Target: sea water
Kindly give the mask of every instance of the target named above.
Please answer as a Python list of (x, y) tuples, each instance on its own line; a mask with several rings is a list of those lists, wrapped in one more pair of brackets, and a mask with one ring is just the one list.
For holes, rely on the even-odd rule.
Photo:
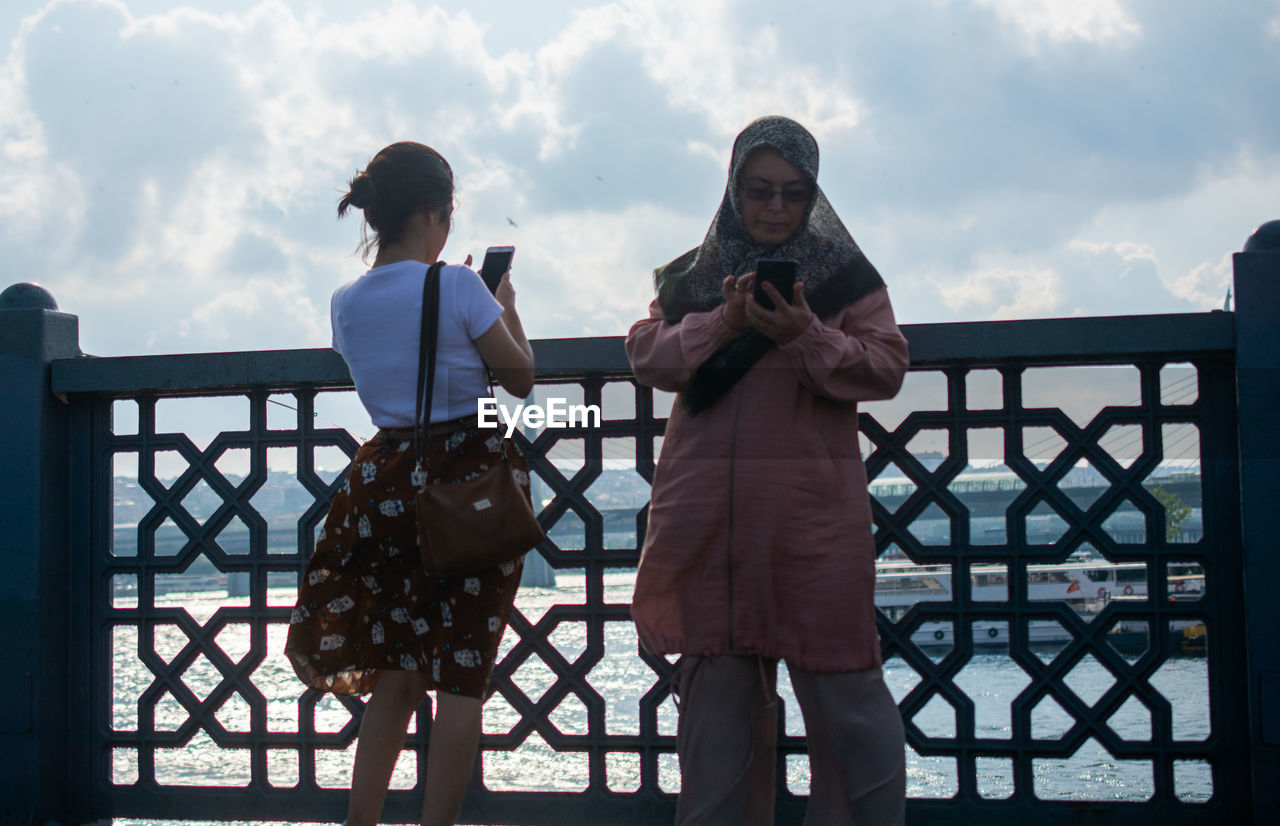
[[(1117, 759), (1091, 738), (1069, 758), (1033, 760), (1034, 794), (1044, 800), (1146, 801), (1155, 793), (1152, 762)], [(639, 735), (639, 702), (658, 677), (637, 655), (637, 637), (630, 621), (606, 623), (603, 658), (586, 675), (591, 686), (605, 701), (605, 734)], [(483, 781), (491, 790), (580, 791), (588, 785), (586, 754), (558, 753), (534, 732), (515, 751), (483, 753)], [(954, 681), (974, 703), (976, 738), (1011, 740), (1013, 727), (1010, 704), (1031, 681), (1027, 673), (1003, 652), (973, 655)], [(184, 748), (155, 750), (157, 781), (163, 785), (242, 786), (250, 781), (249, 750), (220, 748), (201, 730)], [(1201, 742), (1210, 736), (1207, 659), (1187, 657), (1167, 660), (1152, 678), (1153, 686), (1172, 703), (1174, 740)], [(265, 657), (250, 677), (266, 701), (268, 731), (298, 732), (302, 687), (282, 653), (287, 625), (267, 626)], [(119, 625), (113, 635), (113, 729), (137, 730), (137, 699), (156, 679), (138, 654), (137, 629)], [(908, 796), (919, 798), (951, 798), (958, 790), (954, 758), (921, 755), (907, 747)], [(554, 588), (521, 588), (515, 607), (534, 625), (554, 605), (585, 605), (585, 577), (561, 572)], [(201, 626), (222, 606), (247, 605), (249, 599), (208, 592), (157, 597), (156, 607), (181, 607)], [(1108, 669), (1088, 655), (1067, 675), (1066, 686), (1090, 705), (1116, 682)], [(937, 694), (909, 720), (928, 738), (956, 738), (959, 717), (946, 700)], [(1183, 760), (1175, 766), (1175, 795), (1187, 802), (1208, 800), (1213, 790), (1207, 763)], [(1013, 793), (1012, 761), (1000, 758), (977, 758), (978, 785), (981, 796), (999, 800)], [(1120, 738), (1144, 742), (1152, 737), (1152, 717), (1143, 705), (1131, 697), (1108, 721)], [(1068, 732), (1075, 720), (1051, 698), (1037, 704), (1030, 717), (1033, 737), (1052, 740)], [(355, 744), (344, 750), (317, 751), (317, 780), (322, 787), (347, 788)], [(516, 686), (534, 702), (555, 683), (555, 674), (534, 654), (512, 675)], [(606, 757), (606, 784), (611, 790), (630, 791), (639, 788), (639, 757), (619, 752)], [(586, 653), (586, 622), (561, 622), (549, 635), (549, 641), (570, 664)], [(571, 692), (548, 717), (551, 724), (565, 735), (587, 734), (587, 709)], [(201, 655), (182, 673), (181, 680), (202, 700), (219, 684), (221, 674)], [(920, 683), (922, 676), (896, 656), (885, 663), (885, 680), (899, 703)], [(497, 693), (484, 705), (483, 730), (493, 735), (508, 732), (519, 718), (504, 697)], [(282, 748), (269, 753), (268, 781), (286, 789), (298, 782), (297, 752)], [(352, 715), (336, 698), (326, 694), (314, 710), (316, 731), (337, 732), (349, 723)], [(215, 639), (234, 663), (251, 653), (250, 625), (229, 623)], [(160, 623), (155, 630), (155, 655), (169, 663), (190, 640), (176, 625)], [(214, 716), (230, 732), (250, 731), (250, 705), (234, 694)], [(785, 709), (785, 734), (800, 736), (805, 732), (785, 667), (779, 669), (778, 687)], [(154, 706), (156, 730), (176, 730), (189, 715), (168, 692)], [(605, 603), (629, 603), (634, 571), (605, 574)], [(787, 757), (786, 786), (798, 795), (808, 792), (808, 763), (802, 754)], [(137, 778), (136, 753), (120, 748), (114, 752), (113, 782), (127, 784)], [(416, 752), (406, 749), (397, 765), (392, 788), (412, 788), (416, 781)], [(678, 765), (673, 754), (661, 756), (658, 777), (663, 791), (679, 791)], [(658, 709), (658, 733), (675, 735), (677, 713), (669, 697)], [(269, 606), (292, 606), (295, 593), (291, 588), (271, 588), (266, 595)], [(505, 656), (519, 638), (509, 629), (498, 653)], [(1051, 659), (1055, 650), (1034, 652), (1043, 660)], [(933, 651), (935, 661), (947, 652)]]

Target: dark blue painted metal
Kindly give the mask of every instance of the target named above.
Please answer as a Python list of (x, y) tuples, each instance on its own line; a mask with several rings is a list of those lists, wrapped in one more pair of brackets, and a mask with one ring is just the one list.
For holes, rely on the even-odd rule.
[[(1209, 313), (992, 322), (905, 325), (901, 328), (911, 341), (913, 366), (917, 368), (998, 366), (1012, 359), (1055, 365), (1121, 363), (1146, 355), (1176, 360), (1180, 354), (1232, 351), (1235, 343), (1232, 314)], [(172, 396), (261, 391), (289, 391), (296, 387), (327, 389), (350, 387), (350, 376), (340, 357), (330, 349), (97, 358), (83, 361), (63, 361), (53, 364), (53, 380), (63, 393), (98, 393), (118, 399), (146, 392)], [(570, 382), (590, 376), (630, 377), (622, 338), (541, 339), (533, 342), (540, 382)]]
[(1256, 794), (1254, 803), (1262, 810), (1280, 814), (1280, 712), (1280, 602), (1271, 594), (1271, 584), (1280, 583), (1280, 558), (1275, 527), (1276, 500), (1275, 481), (1280, 473), (1280, 431), (1275, 424), (1280, 405), (1280, 326), (1277, 322), (1280, 294), (1280, 223), (1270, 222), (1249, 240), (1253, 241), (1267, 228), (1269, 241), (1255, 243), (1256, 250), (1235, 255), (1237, 326), (1236, 365), (1239, 408), (1239, 440), (1244, 599), (1248, 611), (1243, 628), (1247, 641), (1248, 685), (1251, 726), (1249, 746)]
[(6, 666), (6, 678), (0, 681), (0, 749), (5, 767), (0, 773), (0, 820), (22, 823), (35, 814), (64, 820), (67, 814), (68, 773), (67, 722), (69, 679), (65, 648), (68, 604), (66, 588), (71, 573), (67, 531), (66, 490), (68, 484), (67, 405), (50, 393), (48, 362), (78, 356), (78, 318), (48, 309), (52, 298), (32, 284), (6, 290), (0, 303), (0, 376), (5, 384), (0, 395), (0, 418), (6, 435), (0, 464), (0, 661)]
[[(1280, 304), (1274, 288), (1280, 264), (1257, 253), (1236, 260), (1241, 313), (907, 326), (915, 368), (939, 371), (947, 381), (946, 409), (914, 412), (892, 430), (863, 414), (872, 478), (893, 464), (916, 484), (915, 494), (874, 506), (879, 547), (899, 546), (914, 562), (953, 565), (954, 600), (919, 604), (898, 619), (879, 617), (884, 650), (917, 670), (921, 680), (901, 702), (913, 749), (955, 761), (958, 793), (952, 800), (910, 802), (912, 823), (1117, 823), (1136, 818), (1171, 823), (1262, 822), (1275, 798), (1277, 635), (1273, 585), (1246, 592), (1245, 582), (1276, 581), (1275, 560), (1262, 543), (1277, 477), (1273, 435), (1263, 427), (1275, 402), (1276, 339), (1265, 323)], [(316, 755), (351, 745), (362, 706), (344, 699), (353, 719), (337, 733), (316, 730), (318, 694), (297, 692), (297, 733), (269, 729), (270, 703), (253, 679), (267, 655), (267, 629), (288, 623), (289, 608), (267, 602), (268, 577), (298, 576), (332, 488), (313, 468), (313, 448), (331, 445), (351, 456), (356, 442), (343, 430), (317, 428), (312, 413), (318, 391), (350, 386), (342, 360), (323, 350), (110, 359), (68, 359), (74, 352), (39, 352), (38, 371), (13, 361), (23, 338), (0, 331), (4, 375), (32, 384), (23, 421), (49, 455), (32, 456), (36, 480), (69, 479), (65, 511), (23, 517), (14, 528), (51, 546), (46, 579), (12, 552), (5, 554), (8, 593), (30, 601), (38, 592), (41, 648), (65, 652), (40, 671), (39, 693), (66, 715), (65, 729), (33, 729), (5, 742), (59, 756), (70, 771), (57, 784), (17, 790), (42, 816), (70, 822), (115, 817), (159, 819), (338, 820), (346, 792), (316, 784)], [(531, 463), (553, 497), (540, 516), (547, 526), (572, 513), (584, 523), (584, 548), (559, 548), (550, 540), (540, 549), (553, 566), (585, 573), (585, 601), (554, 606), (535, 621), (518, 614), (512, 620), (513, 647), (495, 671), (494, 687), (520, 717), (511, 731), (482, 738), (485, 752), (516, 748), (535, 732), (554, 750), (585, 754), (589, 787), (582, 793), (492, 792), (475, 783), (463, 812), (473, 822), (669, 823), (674, 799), (659, 788), (659, 760), (674, 751), (674, 737), (660, 733), (658, 709), (667, 698), (667, 660), (637, 652), (653, 683), (640, 701), (638, 734), (605, 731), (606, 702), (588, 679), (605, 654), (605, 624), (628, 621), (628, 605), (606, 601), (604, 573), (636, 565), (636, 548), (604, 549), (604, 517), (587, 494), (604, 469), (604, 438), (635, 439), (635, 473), (649, 480), (662, 427), (650, 390), (632, 385), (635, 415), (607, 421), (586, 435), (582, 468), (564, 473), (547, 456), (564, 433), (546, 430), (527, 448)], [(1021, 584), (998, 603), (975, 601), (965, 570), (982, 562), (1007, 565), (1010, 582), (1026, 583), (1029, 566), (1062, 560), (1086, 542), (1112, 560), (1145, 562), (1147, 602), (1113, 602), (1091, 623), (1061, 604), (1031, 601)], [(1155, 787), (1151, 801), (1084, 804), (1035, 799), (1034, 761), (1066, 758), (1092, 738), (1120, 759), (1150, 761)], [(1138, 369), (1142, 397), (1136, 404), (1106, 408), (1081, 427), (1057, 409), (1024, 406), (1022, 380), (1029, 367), (1126, 363)], [(1009, 655), (1030, 679), (1012, 706), (1012, 738), (977, 737), (974, 703), (954, 682), (976, 649), (968, 625), (983, 619), (1007, 623), (1013, 640)], [(1171, 705), (1150, 679), (1177, 651), (1163, 628), (1189, 618), (1208, 624), (1211, 736), (1202, 742), (1174, 739)], [(1203, 536), (1190, 543), (1165, 540), (1163, 508), (1142, 483), (1159, 462), (1162, 426), (1194, 425), (1201, 439)], [(971, 430), (1002, 427), (1007, 465), (1025, 482), (1006, 507), (1007, 542), (993, 546), (970, 541), (970, 506), (950, 486), (967, 464)], [(536, 341), (540, 382), (578, 387), (586, 404), (601, 402), (606, 382), (632, 382), (620, 339)], [(162, 785), (155, 776), (158, 750), (186, 745), (196, 735), (249, 756), (251, 781), (235, 791)], [(265, 484), (268, 448), (297, 448), (299, 481), (312, 503), (298, 518), (296, 551), (272, 554), (253, 496)], [(200, 623), (178, 608), (156, 606), (157, 584), (202, 556), (223, 572), (248, 575), (248, 598)], [(248, 399), (249, 428), (221, 433), (202, 450), (183, 434), (156, 430), (156, 403), (164, 397), (221, 394)], [(152, 504), (138, 526), (136, 552), (113, 551), (112, 466), (119, 453), (139, 456), (138, 485)], [(136, 634), (135, 664), (150, 676), (130, 700), (136, 723), (113, 721), (113, 637)], [(1174, 796), (1174, 765), (1183, 759), (1209, 763), (1215, 795), (1206, 802), (1185, 803)], [(1170, 562), (1196, 562), (1207, 572), (1205, 597), (1195, 603), (1165, 602)], [(1191, 405), (1163, 404), (1159, 371), (1168, 363), (1190, 363), (1199, 375), (1198, 399)], [(1068, 689), (1064, 678), (1087, 657), (1102, 665), (1115, 684), (1090, 706)], [(1015, 790), (1007, 800), (986, 800), (979, 794), (976, 760), (987, 757), (1011, 761)], [(992, 410), (968, 410), (966, 382), (976, 367), (995, 367), (1002, 378), (1002, 405)], [(1153, 713), (1150, 741), (1121, 740), (1106, 721), (1133, 697)], [(1022, 457), (1024, 427), (1049, 427), (1067, 443), (1058, 458), (1043, 468)], [(1140, 427), (1146, 448), (1130, 466), (1119, 465), (1099, 443), (1116, 424)], [(1106, 487), (1092, 504), (1074, 499), (1057, 485), (1081, 458), (1100, 472)], [(928, 736), (911, 718), (938, 696), (957, 709), (956, 737)], [(1049, 697), (1074, 719), (1060, 739), (1032, 738), (1031, 711)], [(1073, 638), (1046, 663), (1027, 644), (1032, 621), (1056, 620)], [(955, 645), (936, 660), (911, 641), (912, 631), (935, 619), (956, 624)], [(1146, 653), (1126, 659), (1105, 635), (1122, 620), (1144, 620), (1151, 631)], [(625, 794), (609, 790), (605, 768), (609, 753), (638, 755), (641, 787)], [(1067, 528), (1052, 545), (1029, 545), (1025, 519), (1043, 503), (1060, 515)], [(950, 454), (928, 469), (907, 448), (911, 440), (924, 429), (946, 431)], [(909, 525), (933, 505), (951, 520), (949, 543), (922, 544)], [(1144, 514), (1144, 542), (1112, 534), (1105, 521), (1126, 500)], [(555, 681), (535, 700), (522, 693), (512, 675), (535, 660), (548, 666)], [(586, 708), (587, 733), (562, 734), (548, 714), (572, 696)], [(267, 428), (269, 395), (291, 393), (300, 415), (292, 428)], [(557, 627), (584, 622), (587, 645), (572, 661), (551, 642)], [(227, 731), (216, 719), (221, 704), (235, 696), (249, 706), (250, 731)], [(235, 622), (252, 628), (249, 650), (237, 660), (222, 651), (217, 634)], [(297, 753), (297, 788), (273, 787), (267, 769), (282, 752)], [(252, 456), (249, 477), (235, 482), (217, 470), (219, 456), (236, 448)], [(116, 398), (138, 402), (137, 433), (114, 433), (111, 405)], [(177, 451), (188, 467), (177, 479), (163, 483), (154, 472), (158, 451)], [(393, 820), (416, 819), (417, 794), (393, 791), (386, 815)], [(203, 483), (220, 503), (200, 520), (189, 513), (185, 497)], [(159, 629), (180, 628), (187, 640), (167, 661), (152, 650)], [(167, 519), (187, 537), (175, 553), (157, 553), (155, 530)], [(229, 552), (218, 536), (238, 519), (248, 528), (247, 553)], [(53, 391), (70, 395), (69, 417), (35, 381), (50, 360)], [(111, 765), (116, 751), (133, 755), (137, 778), (118, 782)], [(171, 732), (156, 721), (171, 696), (187, 719)], [(798, 819), (805, 799), (782, 791), (778, 810), (782, 820)], [(137, 607), (113, 604), (116, 582), (136, 582)], [(187, 670), (200, 665), (218, 674), (211, 685), (189, 686)], [(412, 740), (422, 754), (430, 741), (426, 715)], [(782, 737), (783, 755), (803, 753), (803, 738)], [(32, 655), (22, 639), (8, 639), (16, 657)], [(22, 493), (5, 473), (5, 500)], [(636, 516), (637, 546), (643, 541), (645, 510)], [(32, 583), (51, 581), (62, 591), (50, 594)]]

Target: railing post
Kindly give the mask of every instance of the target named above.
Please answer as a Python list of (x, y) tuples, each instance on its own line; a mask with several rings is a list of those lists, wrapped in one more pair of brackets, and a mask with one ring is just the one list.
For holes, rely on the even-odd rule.
[(1280, 808), (1280, 696), (1280, 602), (1275, 595), (1280, 582), (1280, 555), (1277, 536), (1276, 503), (1280, 489), (1280, 433), (1275, 424), (1280, 405), (1280, 220), (1261, 225), (1245, 244), (1244, 251), (1234, 255), (1236, 311), (1236, 359), (1239, 437), (1242, 548), (1246, 625), (1243, 630), (1247, 644), (1251, 731), (1250, 736), (1254, 823), (1269, 823)]
[(79, 357), (78, 317), (59, 312), (51, 294), (35, 284), (16, 284), (0, 293), (0, 415), (8, 447), (0, 452), (0, 660), (8, 669), (0, 688), (0, 824), (66, 822), (72, 783), (86, 781), (69, 777), (67, 712), (68, 668), (68, 406), (50, 393), (49, 364), (53, 359)]

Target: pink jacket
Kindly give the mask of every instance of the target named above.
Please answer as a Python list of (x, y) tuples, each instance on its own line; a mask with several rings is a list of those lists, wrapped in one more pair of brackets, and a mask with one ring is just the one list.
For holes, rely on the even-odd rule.
[[(796, 340), (768, 351), (724, 397), (698, 415), (690, 416), (678, 399), (669, 418), (652, 487), (647, 531), (631, 611), (643, 646), (654, 653), (745, 654), (785, 660), (807, 671), (834, 672), (863, 670), (881, 663), (874, 617), (875, 554), (865, 468), (859, 450), (857, 402), (893, 397), (900, 387), (908, 364), (907, 344), (896, 325), (886, 290), (879, 288), (824, 321), (815, 320)], [(720, 308), (686, 315), (678, 324), (666, 323), (655, 300), (649, 318), (634, 324), (625, 343), (638, 382), (677, 393), (687, 387), (696, 367), (737, 335), (724, 322)]]

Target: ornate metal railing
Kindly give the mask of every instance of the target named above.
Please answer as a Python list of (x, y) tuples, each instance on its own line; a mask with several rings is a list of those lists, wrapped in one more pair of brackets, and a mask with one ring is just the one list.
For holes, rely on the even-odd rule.
[[(1251, 772), (1275, 754), (1257, 712), (1271, 678), (1249, 666), (1250, 646), (1275, 647), (1246, 633), (1236, 313), (907, 326), (913, 369), (900, 402), (872, 405), (861, 415), (868, 475), (898, 480), (891, 503), (874, 501), (877, 543), (885, 568), (917, 594), (878, 616), (887, 672), (907, 725), (911, 822), (1249, 822), (1269, 793)], [(52, 360), (51, 390), (67, 400), (66, 626), (37, 636), (66, 642), (66, 741), (39, 753), (68, 763), (65, 821), (113, 817), (302, 821), (340, 819), (362, 704), (302, 690), (280, 653), (295, 585), (355, 437), (317, 411), (350, 385), (345, 366), (330, 350)], [(601, 488), (616, 481), (643, 486), (651, 477), (670, 399), (633, 383), (619, 339), (536, 341), (540, 389), (605, 409), (599, 427), (544, 431), (523, 442), (541, 486), (541, 518), (552, 534), (539, 552), (557, 573), (558, 587), (524, 589), (504, 643), (464, 820), (489, 823), (670, 822), (678, 787), (668, 661), (637, 648), (627, 602), (647, 512), (636, 509), (634, 536), (606, 530), (604, 514), (632, 508)], [(783, 695), (779, 812), (785, 823), (802, 813), (806, 786), (802, 728)], [(389, 820), (414, 821), (429, 735), (429, 699), (421, 709), (385, 813)], [(174, 425), (173, 399), (232, 398), (233, 423), (206, 401), (184, 403), (190, 434)], [(1002, 518), (978, 518), (969, 497), (1006, 496)], [(1091, 501), (1082, 501), (1067, 477), (1091, 472)], [(1175, 492), (1198, 486), (1198, 507), (1185, 507)], [(1002, 484), (973, 484), (994, 461)], [(1068, 591), (1047, 597), (1040, 587), (1057, 581)]]

